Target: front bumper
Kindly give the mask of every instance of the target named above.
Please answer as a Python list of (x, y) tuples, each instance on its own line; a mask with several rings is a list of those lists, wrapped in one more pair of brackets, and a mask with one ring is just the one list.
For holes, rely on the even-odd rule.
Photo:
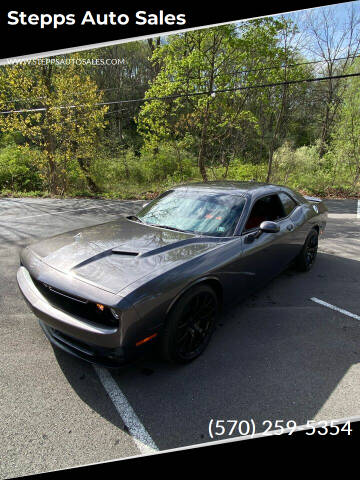
[(132, 355), (120, 346), (121, 335), (120, 327), (112, 327), (100, 326), (76, 316), (63, 311), (51, 305), (36, 287), (28, 271), (25, 267), (21, 266), (17, 273), (17, 280), (20, 290), (31, 309), (40, 320), (40, 324), (50, 342), (65, 351), (77, 357), (90, 362), (104, 365), (108, 367), (120, 365), (127, 362)]
[(64, 351), (78, 358), (94, 364), (101, 365), (108, 368), (118, 367), (129, 362), (129, 360), (125, 355), (124, 350), (120, 347), (116, 349), (110, 349), (97, 347), (92, 345), (86, 344), (66, 335), (47, 325), (39, 319), (39, 323), (49, 341), (54, 345)]

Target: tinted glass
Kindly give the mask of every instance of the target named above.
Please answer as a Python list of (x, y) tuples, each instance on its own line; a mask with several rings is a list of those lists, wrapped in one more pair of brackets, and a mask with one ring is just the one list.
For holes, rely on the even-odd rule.
[(173, 228), (188, 232), (214, 236), (227, 236), (232, 235), (243, 209), (245, 202), (243, 197), (235, 195), (220, 193), (204, 193), (200, 191), (173, 190), (163, 196), (156, 199), (140, 211), (137, 215), (139, 219), (145, 223), (158, 226)]
[(291, 212), (295, 209), (297, 205), (295, 201), (286, 194), (282, 192), (278, 194), (280, 195), (279, 196), (284, 208), (286, 216), (291, 214)]
[(263, 221), (275, 221), (280, 219), (285, 216), (283, 207), (277, 195), (270, 195), (261, 198), (257, 200), (253, 207), (246, 224), (245, 230), (250, 230), (254, 228), (258, 228)]

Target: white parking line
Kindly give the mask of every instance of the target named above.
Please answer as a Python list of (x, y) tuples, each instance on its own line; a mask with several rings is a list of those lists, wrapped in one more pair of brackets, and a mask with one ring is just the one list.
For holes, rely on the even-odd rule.
[(141, 422), (118, 385), (115, 381), (111, 374), (107, 369), (94, 365), (94, 369), (107, 393), (133, 438), (135, 443), (142, 454), (151, 454), (156, 452), (159, 450), (155, 443)]
[(358, 200), (357, 203), (357, 218), (360, 218), (360, 200)]
[(341, 308), (330, 304), (319, 299), (315, 297), (313, 297), (310, 299), (314, 302), (319, 304), (343, 314), (350, 317), (360, 321), (360, 316), (359, 316)]

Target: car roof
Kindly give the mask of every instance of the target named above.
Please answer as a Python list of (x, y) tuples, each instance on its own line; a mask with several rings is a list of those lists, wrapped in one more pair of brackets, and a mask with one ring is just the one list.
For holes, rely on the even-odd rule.
[(210, 181), (206, 183), (198, 182), (184, 184), (174, 187), (173, 190), (191, 190), (198, 191), (203, 190), (212, 193), (231, 193), (243, 195), (256, 193), (257, 194), (278, 192), (282, 187), (278, 185), (257, 182), (249, 181), (247, 182), (243, 181)]

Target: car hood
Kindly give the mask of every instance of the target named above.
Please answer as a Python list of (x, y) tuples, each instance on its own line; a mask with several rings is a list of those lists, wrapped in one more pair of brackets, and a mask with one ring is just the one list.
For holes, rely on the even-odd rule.
[(136, 281), (157, 270), (167, 270), (219, 246), (225, 239), (213, 237), (205, 237), (148, 226), (125, 218), (119, 218), (118, 220), (65, 233), (39, 242), (27, 248), (47, 265), (61, 272), (115, 294)]

